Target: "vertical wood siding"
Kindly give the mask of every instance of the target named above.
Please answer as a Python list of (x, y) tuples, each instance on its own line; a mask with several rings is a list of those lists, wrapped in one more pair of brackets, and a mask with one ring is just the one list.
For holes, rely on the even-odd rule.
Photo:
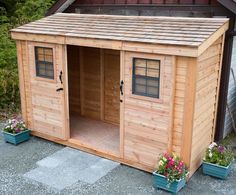
[(88, 117), (96, 119), (100, 119), (101, 118), (100, 111), (101, 111), (100, 96), (101, 87), (100, 82), (101, 78), (100, 63), (100, 49), (94, 48), (88, 48), (84, 47), (83, 50), (83, 59), (82, 70), (83, 70), (82, 74), (83, 78), (82, 77), (83, 83), (82, 82), (83, 87), (82, 94), (83, 102), (81, 106), (82, 112), (82, 116)]
[(69, 83), (73, 83), (68, 86), (69, 90), (69, 100), (70, 104), (69, 108), (70, 112), (76, 114), (80, 114), (81, 112), (80, 105), (81, 107), (80, 100), (80, 56), (79, 47), (75, 46), (67, 46), (67, 50), (68, 68), (68, 76), (69, 74), (68, 81)]
[(119, 124), (120, 120), (120, 92), (119, 88), (120, 74), (120, 52), (115, 50), (104, 50), (104, 91), (103, 89), (104, 97), (104, 120), (110, 122), (117, 124)]
[(222, 36), (202, 54), (198, 59), (197, 70), (196, 91), (195, 98), (194, 121), (193, 125), (191, 159), (190, 165), (191, 169), (191, 174), (200, 166), (203, 155), (205, 150), (213, 139), (214, 125), (214, 120), (216, 109), (217, 88), (220, 70), (220, 65), (222, 45)]
[(185, 95), (186, 83), (186, 79), (188, 64), (189, 66), (188, 61), (186, 57), (177, 57), (176, 64), (176, 75), (175, 88), (174, 107), (174, 117), (173, 136), (173, 142), (172, 140), (173, 146), (173, 152), (180, 155), (182, 142), (184, 117), (184, 107)]

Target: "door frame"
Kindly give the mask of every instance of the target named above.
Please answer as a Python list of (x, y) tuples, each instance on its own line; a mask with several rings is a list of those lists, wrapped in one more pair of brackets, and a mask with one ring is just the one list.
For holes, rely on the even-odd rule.
[[(121, 50), (120, 51), (120, 84), (122, 88), (123, 94), (120, 91), (120, 158), (124, 159), (124, 113), (125, 97), (125, 89), (124, 76), (125, 60), (125, 51)], [(121, 83), (122, 81), (123, 83), (123, 84)]]

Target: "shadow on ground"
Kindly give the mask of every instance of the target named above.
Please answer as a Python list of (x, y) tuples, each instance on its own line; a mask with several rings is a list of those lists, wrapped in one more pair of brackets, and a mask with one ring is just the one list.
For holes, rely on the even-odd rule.
[[(60, 191), (54, 188), (52, 188), (44, 184), (26, 178), (22, 175), (38, 167), (36, 163), (41, 160), (64, 148), (63, 146), (41, 139), (35, 137), (31, 137), (30, 141), (21, 144), (17, 146), (5, 143), (0, 135), (0, 194), (9, 195), (84, 195), (103, 194), (111, 195), (115, 194), (124, 195), (134, 195), (163, 194), (168, 194), (168, 193), (152, 188), (152, 178), (151, 174), (123, 165), (120, 165), (103, 177), (94, 183), (90, 184), (80, 181), (78, 181), (72, 185)], [(193, 194), (205, 194), (209, 195), (224, 194), (230, 195), (236, 194), (236, 164), (234, 164), (230, 175), (226, 181), (216, 179), (203, 175), (200, 168), (195, 174), (188, 183), (187, 186), (178, 194), (188, 195)]]

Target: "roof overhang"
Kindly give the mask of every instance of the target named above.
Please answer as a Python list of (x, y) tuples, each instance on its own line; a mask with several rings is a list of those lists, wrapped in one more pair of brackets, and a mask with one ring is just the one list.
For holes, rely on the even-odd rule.
[(75, 0), (59, 0), (57, 1), (53, 4), (51, 8), (49, 8), (46, 14), (46, 16), (47, 16), (57, 13), (61, 13), (65, 11)]
[(203, 52), (222, 35), (223, 35), (228, 28), (228, 19), (224, 18), (199, 18), (165, 17), (130, 16), (93, 15), (78, 14), (56, 14), (22, 26), (12, 30), (11, 33), (13, 39), (51, 43), (64, 44), (94, 47), (120, 50), (131, 51), (139, 51), (143, 52), (182, 56), (197, 57)]
[(236, 14), (236, 0), (217, 0), (221, 5), (222, 3), (222, 5), (233, 13)]

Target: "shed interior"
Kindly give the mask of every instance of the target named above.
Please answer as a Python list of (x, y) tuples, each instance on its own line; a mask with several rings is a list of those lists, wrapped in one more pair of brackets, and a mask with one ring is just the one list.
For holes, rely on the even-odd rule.
[(75, 140), (81, 144), (88, 147), (101, 150), (119, 157), (120, 138), (119, 140), (120, 105), (120, 91), (119, 87), (120, 77), (120, 53), (116, 50), (112, 50), (96, 48), (67, 45), (68, 69), (69, 106), (70, 130), (70, 138)]

